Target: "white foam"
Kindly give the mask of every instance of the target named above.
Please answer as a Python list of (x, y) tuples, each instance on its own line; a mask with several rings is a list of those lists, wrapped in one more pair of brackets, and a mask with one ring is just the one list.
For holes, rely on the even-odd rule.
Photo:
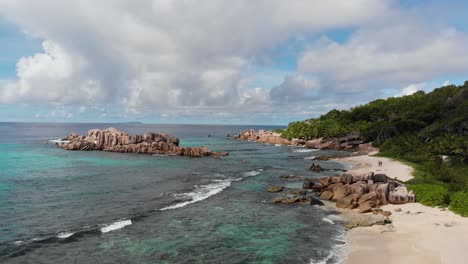
[(276, 147), (283, 146), (280, 144), (275, 144)]
[(211, 184), (199, 186), (195, 186), (195, 190), (192, 192), (180, 194), (176, 194), (175, 196), (182, 197), (190, 199), (190, 200), (173, 205), (165, 207), (160, 209), (161, 211), (179, 208), (183, 207), (187, 205), (201, 201), (206, 199), (221, 192), (225, 189), (230, 186), (232, 182), (243, 180), (240, 178), (234, 179), (214, 180)]
[(332, 222), (334, 221), (328, 218), (324, 217), (323, 216), (322, 221), (333, 225), (336, 223)]
[(343, 220), (340, 216), (332, 214), (330, 216), (329, 214), (327, 218), (333, 221), (341, 221)]
[(245, 177), (250, 177), (255, 176), (259, 174), (263, 171), (263, 169), (259, 169), (254, 171), (244, 172), (242, 175)]
[(103, 233), (106, 233), (112, 231), (120, 229), (124, 227), (132, 224), (131, 220), (120, 220), (104, 226), (99, 230)]
[(59, 144), (65, 143), (69, 143), (70, 142), (69, 140), (55, 139), (53, 140), (49, 140), (50, 143)]
[(306, 157), (303, 159), (310, 160), (314, 160), (318, 157), (314, 156), (308, 156), (310, 157)]
[(55, 237), (62, 239), (68, 238), (69, 237), (75, 234), (72, 232), (61, 232)]
[[(311, 259), (309, 264), (327, 264), (333, 257), (333, 263), (341, 264), (345, 262), (345, 252), (343, 252), (343, 249), (347, 247), (345, 243), (343, 244), (338, 244), (334, 245), (326, 257), (320, 260), (315, 260)], [(340, 236), (339, 234), (340, 241), (344, 241), (344, 234), (343, 232)]]
[(14, 242), (15, 245), (19, 245), (23, 243), (23, 241), (19, 240)]
[(304, 153), (317, 151), (320, 149), (296, 149), (294, 150), (293, 151), (293, 152), (300, 153)]

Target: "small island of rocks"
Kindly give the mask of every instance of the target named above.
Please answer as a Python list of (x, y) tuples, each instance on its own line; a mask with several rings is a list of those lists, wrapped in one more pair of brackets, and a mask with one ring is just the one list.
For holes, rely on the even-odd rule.
[(57, 144), (58, 147), (67, 150), (96, 151), (102, 151), (128, 153), (137, 153), (155, 155), (175, 155), (193, 157), (201, 157), (208, 156), (217, 157), (229, 155), (227, 152), (220, 152), (210, 151), (206, 146), (188, 147), (183, 147), (179, 146), (179, 139), (169, 134), (148, 132), (141, 135), (130, 135), (126, 132), (120, 131), (114, 128), (103, 129), (105, 130), (93, 129), (88, 131), (87, 136), (81, 136), (74, 132)]

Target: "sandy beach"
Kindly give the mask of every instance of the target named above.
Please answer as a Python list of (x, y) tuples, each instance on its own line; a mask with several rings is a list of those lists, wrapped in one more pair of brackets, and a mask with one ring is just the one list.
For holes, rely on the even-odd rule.
[[(468, 263), (468, 218), (461, 217), (444, 208), (431, 208), (418, 203), (399, 205), (388, 205), (381, 207), (392, 212), (390, 218), (393, 224), (385, 226), (359, 227), (348, 231), (346, 237), (347, 247), (344, 253), (346, 263), (355, 264), (378, 263), (406, 263), (419, 264), (446, 263), (454, 264)], [(357, 156), (337, 159), (337, 161), (347, 163), (351, 166), (350, 174), (360, 174), (372, 171), (384, 173), (393, 178), (397, 178), (402, 181), (406, 181), (412, 178), (412, 168), (402, 163), (386, 158), (374, 157), (367, 155)], [(378, 166), (378, 160), (383, 162), (383, 166)], [(401, 208), (400, 212), (394, 211)]]

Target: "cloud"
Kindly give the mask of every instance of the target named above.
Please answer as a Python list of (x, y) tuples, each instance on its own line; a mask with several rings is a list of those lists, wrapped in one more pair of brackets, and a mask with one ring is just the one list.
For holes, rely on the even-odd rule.
[(320, 97), (320, 94), (319, 94), (321, 86), (320, 82), (315, 78), (306, 78), (298, 74), (290, 76), (286, 76), (283, 83), (278, 86), (273, 88), (270, 93), (271, 97), (275, 102), (282, 103), (286, 103), (290, 101), (297, 102), (307, 100), (316, 99)]
[(387, 8), (387, 1), (355, 0), (344, 3), (337, 1), (297, 1), (293, 3), (282, 1), (148, 1), (135, 5), (132, 1), (116, 0), (67, 2), (55, 0), (34, 1), (20, 0), (0, 0), (0, 13), (11, 22), (17, 25), (30, 35), (44, 40), (44, 52), (23, 58), (17, 64), (17, 81), (11, 82), (0, 89), (1, 101), (5, 103), (27, 102), (37, 104), (89, 105), (106, 104), (119, 109), (128, 114), (150, 114), (156, 112), (181, 112), (208, 111), (230, 111), (240, 105), (251, 103), (253, 99), (265, 102), (265, 93), (253, 87), (246, 91), (242, 86), (241, 73), (248, 63), (267, 56), (282, 43), (292, 37), (303, 34), (315, 34), (331, 28), (356, 26), (375, 17)]
[(412, 84), (402, 89), (402, 91), (396, 96), (404, 96), (411, 95), (419, 91), (423, 90), (427, 87), (427, 83), (423, 82), (423, 83)]
[(450, 27), (433, 28), (414, 19), (409, 19), (398, 14), (389, 24), (390, 18), (386, 19), (384, 24), (370, 25), (365, 26), (354, 32), (346, 42), (339, 43), (324, 37), (309, 47), (300, 58), (299, 65), (300, 72), (319, 74), (323, 81), (338, 91), (345, 90), (361, 91), (382, 88), (395, 88), (438, 78), (448, 75), (464, 75), (468, 66), (468, 51), (465, 47), (468, 42), (468, 35), (464, 32), (459, 32), (455, 29)]
[(36, 102), (41, 101), (49, 103), (72, 103), (78, 101), (93, 101), (99, 88), (99, 84), (95, 81), (91, 79), (77, 77), (85, 77), (84, 70), (87, 66), (85, 61), (81, 57), (72, 55), (63, 50), (58, 44), (51, 41), (44, 41), (43, 44), (44, 53), (39, 53), (32, 56), (21, 58), (17, 64), (17, 75), (19, 80), (16, 82), (7, 82), (0, 94), (0, 102), (4, 103), (27, 102)]
[[(0, 15), (26, 32), (29, 36), (43, 40), (43, 52), (21, 58), (17, 64), (17, 79), (1, 84), (0, 103), (17, 104), (25, 103), (52, 109), (65, 109), (74, 115), (99, 116), (106, 118), (173, 118), (178, 117), (210, 120), (280, 118), (284, 120), (299, 116), (303, 118), (322, 113), (335, 107), (344, 108), (378, 97), (396, 95), (404, 87), (447, 75), (465, 74), (468, 65), (467, 34), (449, 26), (433, 25), (422, 15), (402, 9), (396, 1), (386, 0), (315, 1), (311, 0), (231, 1), (214, 0), (200, 1), (146, 1), (136, 4), (130, 0), (72, 1), (50, 0), (0, 0)], [(297, 70), (291, 68), (280, 83), (267, 87), (255, 83), (255, 74), (245, 74), (251, 67), (272, 67), (276, 50), (292, 39), (301, 39), (301, 43), (314, 39), (300, 54)], [(352, 32), (347, 40), (341, 42), (325, 37), (329, 30), (344, 29)]]

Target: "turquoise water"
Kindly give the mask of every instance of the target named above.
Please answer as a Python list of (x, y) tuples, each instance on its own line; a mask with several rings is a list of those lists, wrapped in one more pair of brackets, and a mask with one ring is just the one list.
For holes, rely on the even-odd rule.
[[(303, 158), (330, 153), (321, 151), (295, 153), (296, 147), (276, 146), (226, 139), (223, 135), (237, 133), (246, 127), (236, 126), (144, 125), (131, 126), (122, 124), (32, 124), (0, 123), (0, 216), (0, 262), (6, 263), (260, 263), (334, 263), (338, 260), (332, 255), (344, 231), (341, 226), (330, 224), (322, 220), (329, 213), (315, 206), (276, 205), (269, 202), (277, 195), (266, 192), (268, 186), (277, 184), (292, 187), (302, 187), (299, 181), (279, 179), (280, 175), (291, 174), (313, 177), (323, 175), (308, 172), (310, 161)], [(220, 159), (206, 158), (194, 158), (99, 152), (79, 152), (62, 150), (49, 143), (49, 139), (61, 138), (74, 131), (81, 133), (93, 128), (106, 128), (111, 126), (134, 133), (149, 131), (169, 133), (179, 137), (183, 146), (204, 145), (214, 150), (227, 151), (231, 154)], [(320, 162), (325, 168), (343, 168), (340, 164), (332, 162)]]

